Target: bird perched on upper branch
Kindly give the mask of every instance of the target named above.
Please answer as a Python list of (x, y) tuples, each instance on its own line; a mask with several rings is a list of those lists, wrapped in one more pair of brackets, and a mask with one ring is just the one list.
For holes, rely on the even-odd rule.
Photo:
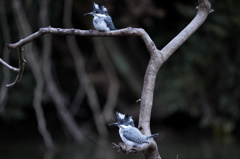
[(94, 3), (93, 6), (93, 12), (87, 13), (83, 15), (92, 15), (94, 16), (93, 20), (93, 24), (95, 28), (99, 31), (105, 31), (116, 30), (112, 21), (112, 18), (108, 15), (108, 11), (106, 7), (100, 4), (98, 4)]
[(158, 134), (154, 134), (149, 136), (145, 136), (134, 126), (134, 122), (132, 118), (132, 117), (127, 114), (122, 114), (118, 112), (116, 113), (117, 121), (118, 122), (109, 124), (109, 126), (114, 125), (119, 127), (119, 133), (121, 138), (124, 143), (130, 146), (136, 146), (141, 145), (145, 143), (148, 143), (149, 145), (149, 139), (153, 138), (158, 136)]

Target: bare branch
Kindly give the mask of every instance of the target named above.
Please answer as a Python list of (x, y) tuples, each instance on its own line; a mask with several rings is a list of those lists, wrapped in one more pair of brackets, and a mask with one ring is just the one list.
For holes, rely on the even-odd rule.
[(141, 99), (137, 99), (136, 102), (136, 103), (141, 102)]
[(139, 145), (135, 147), (130, 146), (122, 142), (120, 142), (117, 144), (113, 142), (112, 143), (113, 148), (117, 149), (118, 152), (122, 152), (126, 154), (133, 152), (136, 153), (142, 151), (143, 151), (149, 148), (154, 149), (155, 149), (155, 144), (157, 144), (153, 141), (155, 140), (151, 140), (151, 141), (148, 145), (147, 143), (145, 144)]
[(198, 11), (195, 17), (180, 33), (173, 39), (161, 50), (161, 54), (164, 58), (162, 59), (165, 61), (188, 39), (203, 23), (206, 19), (209, 13), (210, 13), (214, 10), (211, 9), (211, 3), (207, 0), (199, 0), (199, 6), (196, 7), (197, 12)]
[(142, 38), (146, 45), (150, 54), (154, 54), (157, 49), (154, 43), (144, 29), (140, 28), (132, 28), (130, 27), (123, 29), (113, 31), (105, 32), (100, 32), (96, 30), (87, 30), (71, 29), (53, 28), (49, 26), (50, 27), (44, 28), (40, 28), (39, 31), (32, 34), (16, 43), (7, 45), (9, 48), (13, 49), (26, 44), (45, 34), (49, 34), (68, 35), (80, 36), (93, 37), (104, 37), (123, 36), (138, 36)]
[[(157, 56), (151, 56), (144, 79), (144, 83), (143, 88), (141, 99), (141, 104), (139, 118), (139, 123), (138, 127), (142, 132), (143, 134), (147, 135), (151, 135), (150, 125), (150, 121), (152, 108), (153, 98), (155, 83), (156, 78), (158, 71), (164, 62), (192, 35), (203, 23), (206, 19), (208, 15), (211, 10), (210, 8), (211, 6), (210, 2), (207, 0), (200, 0), (199, 3), (200, 3), (198, 8), (197, 6), (197, 13), (195, 17), (189, 24), (186, 28), (185, 28), (171, 41), (160, 51), (155, 55)], [(151, 149), (147, 148), (145, 152), (144, 150), (145, 158), (156, 158), (160, 159), (161, 158), (157, 149), (157, 145), (155, 144), (154, 143), (155, 148)]]
[(16, 72), (19, 72), (19, 69), (14, 67), (10, 65), (1, 58), (0, 59), (0, 63), (1, 63), (9, 69)]
[[(150, 37), (145, 31), (144, 29), (140, 28), (132, 28), (130, 27), (123, 29), (113, 31), (105, 32), (100, 32), (96, 30), (85, 30), (73, 29), (69, 29), (53, 28), (49, 26), (50, 27), (44, 28), (40, 28), (38, 32), (36, 32), (21, 40), (13, 44), (9, 44), (7, 48), (12, 49), (25, 45), (39, 37), (45, 34), (49, 34), (68, 35), (80, 36), (97, 37), (103, 37), (122, 36), (138, 36), (142, 38), (151, 56), (157, 56), (157, 54), (159, 51), (156, 47), (154, 43)], [(14, 86), (15, 84), (14, 85), (10, 85), (10, 86)]]
[(206, 19), (209, 13), (211, 5), (209, 1), (207, 0), (202, 0), (198, 3), (202, 4), (198, 6), (197, 13), (195, 17), (179, 34), (164, 47), (161, 51), (156, 51), (159, 53), (155, 55), (157, 56), (152, 56), (149, 62), (147, 70), (144, 79), (144, 83), (141, 100), (141, 104), (139, 120), (139, 128), (144, 130), (142, 130), (144, 134), (149, 135), (151, 134), (150, 129), (150, 121), (152, 106), (153, 98), (153, 94), (155, 85), (155, 81), (157, 73), (162, 64), (184, 43), (203, 23)]
[(22, 46), (19, 46), (18, 50), (19, 58), (19, 67), (18, 74), (14, 82), (10, 84), (6, 85), (6, 87), (12, 87), (16, 85), (16, 83), (18, 83), (20, 81), (24, 71), (24, 66), (26, 61), (25, 60), (23, 54), (23, 50)]

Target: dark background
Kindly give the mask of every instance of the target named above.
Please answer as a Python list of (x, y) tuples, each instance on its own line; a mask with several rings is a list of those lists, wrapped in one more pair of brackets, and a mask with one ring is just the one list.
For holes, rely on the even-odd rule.
[[(184, 158), (202, 156), (201, 150), (207, 148), (207, 154), (215, 154), (204, 158), (218, 158), (225, 155), (215, 155), (225, 147), (231, 147), (232, 153), (226, 152), (226, 156), (232, 158), (239, 156), (234, 148), (239, 147), (239, 143), (240, 90), (239, 84), (240, 78), (240, 43), (239, 39), (240, 31), (240, 2), (231, 0), (215, 1), (211, 0), (213, 11), (205, 22), (163, 65), (160, 69), (156, 82), (151, 120), (152, 132), (159, 132), (160, 136), (156, 140), (160, 143), (165, 143), (160, 150), (161, 157), (174, 158), (178, 153), (189, 154)], [(102, 110), (108, 99), (109, 84), (112, 82), (120, 88), (114, 92), (117, 97), (113, 105), (114, 111), (118, 111), (132, 115), (137, 126), (139, 108), (140, 104), (135, 102), (141, 95), (143, 80), (149, 58), (149, 54), (142, 40), (137, 37), (116, 37), (106, 38), (76, 37), (78, 45), (81, 51), (85, 64), (85, 69), (91, 83), (95, 89)], [(155, 43), (158, 49), (162, 48), (184, 28), (194, 17), (196, 13), (195, 8), (198, 4), (197, 0), (193, 1), (178, 0), (168, 1), (149, 0), (131, 1), (103, 0), (94, 2), (104, 4), (108, 9), (116, 28), (136, 27), (145, 29)], [(0, 96), (5, 98), (1, 101), (0, 128), (0, 135), (1, 147), (12, 149), (18, 149), (16, 142), (23, 148), (22, 144), (38, 146), (30, 152), (43, 152), (44, 144), (37, 128), (37, 122), (33, 105), (33, 93), (36, 86), (36, 80), (30, 67), (27, 62), (21, 82), (6, 92), (0, 92)], [(75, 98), (78, 91), (81, 87), (76, 73), (76, 69), (66, 41), (66, 36), (51, 35), (51, 56), (52, 68), (50, 68), (58, 87), (68, 106), (67, 108), (80, 126), (89, 125), (84, 127), (98, 137), (91, 107), (84, 92), (82, 94), (82, 100), (76, 105), (71, 105)], [(48, 11), (49, 25), (42, 26), (39, 19), (40, 8), (38, 0), (22, 0), (21, 3), (32, 31), (32, 33), (37, 31), (42, 27), (51, 26), (57, 28), (64, 28), (63, 20), (64, 0), (49, 0)], [(48, 129), (53, 139), (60, 148), (63, 143), (68, 143), (68, 149), (74, 143), (72, 138), (67, 134), (45, 85), (43, 93), (42, 102)], [(6, 31), (1, 24), (0, 31), (0, 57), (3, 58), (3, 51), (7, 44), (16, 42), (25, 37), (20, 35), (17, 27), (18, 23), (14, 14), (13, 1), (1, 0), (1, 12), (5, 13), (12, 41), (7, 41), (2, 34)], [(74, 0), (72, 10), (72, 22), (74, 28), (83, 30), (94, 29), (92, 23), (92, 16), (82, 16), (92, 10), (92, 5), (94, 1)], [(105, 69), (96, 52), (99, 45), (103, 45), (108, 57), (107, 62), (112, 63)], [(9, 63), (14, 66), (18, 67), (18, 57), (15, 50), (10, 50)], [(43, 36), (33, 42), (38, 51), (33, 53), (38, 55), (41, 61), (41, 51), (43, 43)], [(110, 133), (109, 140), (120, 141), (116, 128), (107, 128)], [(4, 79), (6, 75), (2, 65), (0, 71), (0, 77), (1, 91), (5, 86)], [(17, 73), (10, 71), (10, 78), (7, 83), (14, 81)], [(174, 150), (175, 146), (182, 147), (185, 143), (189, 146), (183, 150)], [(55, 155), (55, 158), (64, 158), (64, 155)], [(112, 117), (106, 123), (115, 121)], [(188, 148), (194, 146), (198, 147), (193, 150)], [(110, 71), (110, 78), (106, 72)], [(168, 149), (169, 153), (164, 154)], [(6, 158), (10, 154), (6, 153)]]

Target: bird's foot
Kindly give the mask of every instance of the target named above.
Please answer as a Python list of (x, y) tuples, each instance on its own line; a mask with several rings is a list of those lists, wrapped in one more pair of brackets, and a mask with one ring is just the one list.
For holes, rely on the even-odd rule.
[(138, 146), (133, 146), (133, 147), (121, 142), (117, 144), (113, 142), (112, 141), (113, 148), (117, 149), (118, 152), (122, 152), (126, 154), (133, 152), (136, 153), (138, 152), (137, 147)]

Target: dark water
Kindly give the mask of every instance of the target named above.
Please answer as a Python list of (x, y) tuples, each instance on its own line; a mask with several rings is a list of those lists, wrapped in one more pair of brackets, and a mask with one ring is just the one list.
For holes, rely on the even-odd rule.
[[(86, 147), (72, 142), (64, 143), (56, 143), (57, 147), (56, 151), (46, 151), (42, 142), (40, 139), (35, 140), (29, 139), (20, 140), (16, 141), (12, 140), (9, 142), (6, 140), (0, 143), (0, 159), (86, 159), (111, 159), (140, 158), (144, 158), (142, 152), (135, 154), (127, 154), (120, 153), (113, 149), (111, 145), (111, 141), (119, 142), (120, 140), (119, 136), (115, 136), (108, 140), (100, 140), (89, 147)], [(175, 159), (178, 154), (180, 159), (240, 159), (240, 145), (238, 141), (235, 137), (231, 136), (227, 136), (219, 138), (206, 137), (199, 134), (180, 134), (176, 132), (162, 132), (156, 140), (158, 144), (159, 151), (163, 159)]]

